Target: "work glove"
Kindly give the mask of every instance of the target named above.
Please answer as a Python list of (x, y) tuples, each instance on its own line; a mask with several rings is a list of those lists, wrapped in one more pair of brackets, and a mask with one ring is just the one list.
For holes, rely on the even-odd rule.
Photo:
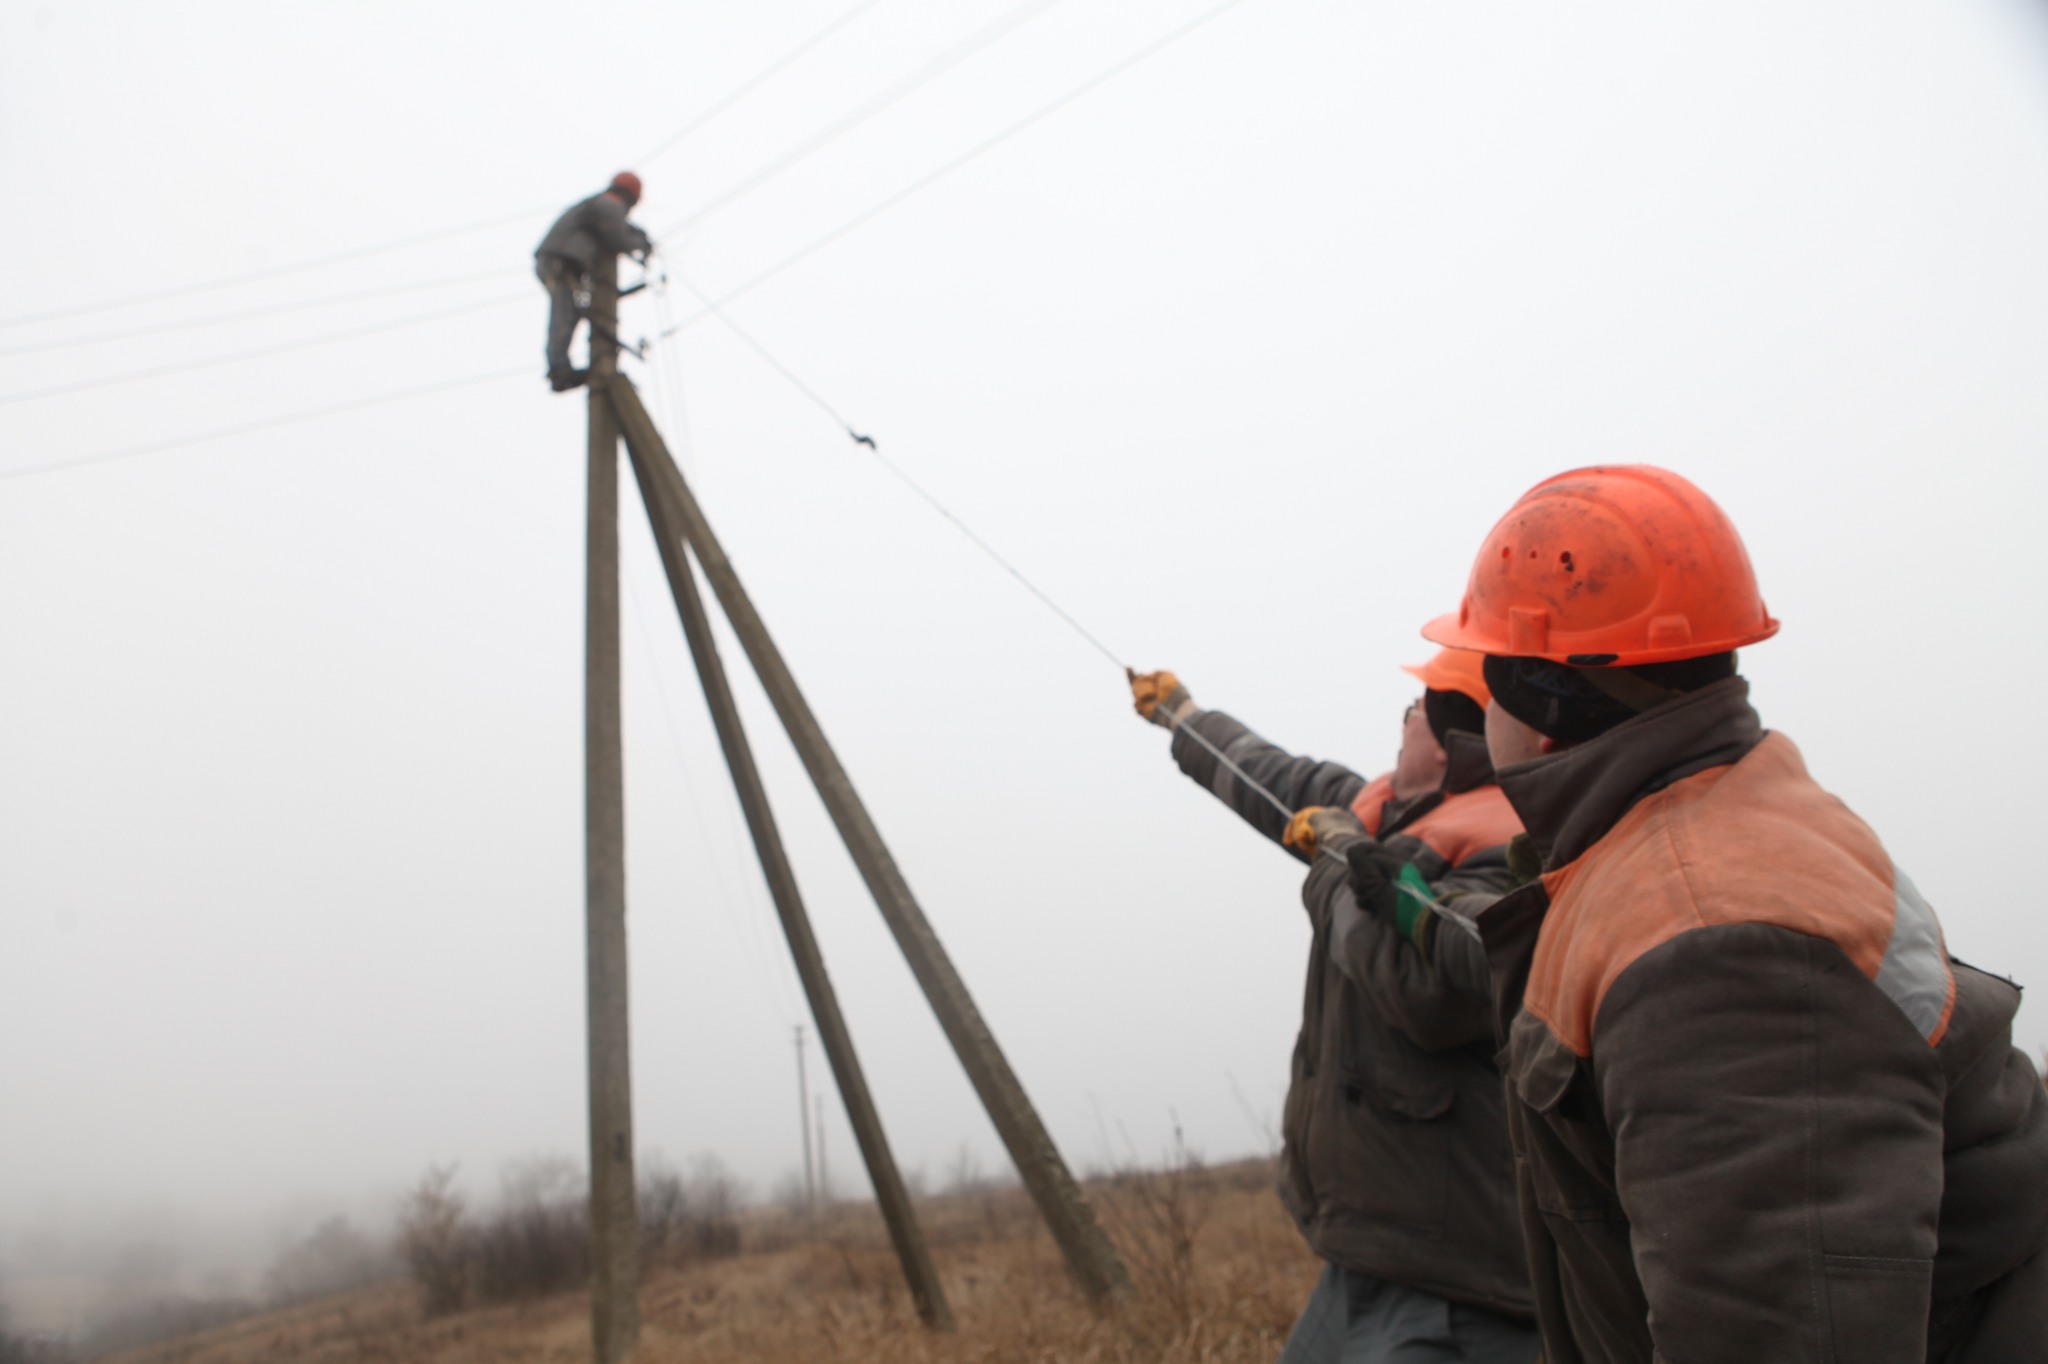
[(1368, 839), (1347, 845), (1344, 850), (1350, 869), (1350, 883), (1355, 900), (1363, 910), (1378, 915), (1394, 926), (1401, 935), (1426, 951), (1440, 915), (1435, 912), (1436, 897), (1418, 869), (1376, 841)]
[(1313, 806), (1297, 812), (1291, 819), (1283, 835), (1283, 845), (1300, 852), (1303, 857), (1312, 860), (1321, 852), (1326, 851), (1343, 856), (1349, 848), (1362, 841), (1371, 843), (1371, 837), (1351, 810), (1337, 807)]
[(1154, 724), (1173, 729), (1195, 707), (1191, 697), (1173, 672), (1163, 671), (1140, 674), (1127, 668), (1127, 675), (1134, 699), (1134, 707), (1139, 715)]

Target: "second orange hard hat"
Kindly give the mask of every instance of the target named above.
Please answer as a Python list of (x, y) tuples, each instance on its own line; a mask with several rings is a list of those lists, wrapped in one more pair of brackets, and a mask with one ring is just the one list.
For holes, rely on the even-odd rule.
[(1674, 473), (1647, 464), (1584, 468), (1550, 478), (1526, 493), (1492, 530), (1479, 552), (1459, 611), (1428, 623), (1422, 634), (1435, 643), (1480, 654), (1539, 658), (1579, 666), (1630, 666), (1707, 656), (1770, 638), (1780, 627), (1764, 606), (1745, 547), (1724, 512), (1697, 487)]
[(1402, 670), (1419, 679), (1428, 690), (1459, 693), (1469, 698), (1484, 710), (1492, 697), (1483, 676), (1484, 655), (1467, 650), (1445, 648), (1423, 664), (1402, 665)]

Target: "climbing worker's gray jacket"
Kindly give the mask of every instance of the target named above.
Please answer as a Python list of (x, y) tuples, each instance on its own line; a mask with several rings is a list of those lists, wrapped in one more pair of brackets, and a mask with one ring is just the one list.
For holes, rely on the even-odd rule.
[[(1312, 929), (1303, 1014), (1284, 1112), (1280, 1195), (1318, 1256), (1345, 1268), (1508, 1315), (1529, 1318), (1534, 1312), (1520, 1231), (1485, 969), (1448, 976), (1380, 915), (1343, 915), (1350, 928), (1341, 944), (1332, 941), (1338, 903), (1352, 894), (1344, 861), (1324, 856), (1313, 863), (1302, 893)], [(1442, 789), (1407, 801), (1393, 801), (1389, 778), (1370, 782), (1346, 767), (1288, 755), (1222, 712), (1196, 712), (1180, 722), (1172, 749), (1181, 769), (1276, 843), (1288, 820), (1185, 732), (1192, 728), (1289, 807), (1349, 806), (1372, 835), (1415, 865), (1448, 904), (1484, 905), (1511, 885), (1503, 845), (1520, 830), (1475, 736), (1452, 732), (1450, 769)]]
[(1738, 677), (1653, 708), (1594, 739), (1501, 771), (1544, 873), (1478, 915), (1507, 1049), (1508, 1108), (1547, 1364), (2041, 1364), (2048, 1359), (2048, 1094), (2009, 1034), (2018, 988), (1948, 958), (1935, 914), (1865, 824), (1812, 780), (1790, 740), (1763, 730)]
[(646, 232), (626, 219), (629, 211), (622, 195), (608, 190), (571, 206), (552, 226), (535, 251), (536, 258), (559, 257), (572, 263), (579, 273), (591, 270), (601, 249), (612, 255), (643, 251), (650, 245)]

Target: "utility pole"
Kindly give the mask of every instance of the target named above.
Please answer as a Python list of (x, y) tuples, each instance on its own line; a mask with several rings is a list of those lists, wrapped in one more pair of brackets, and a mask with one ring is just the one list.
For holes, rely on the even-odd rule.
[(601, 252), (591, 274), (586, 675), (586, 932), (592, 1327), (595, 1364), (624, 1364), (638, 1339), (638, 1237), (632, 1131), (624, 865), (624, 835), (619, 651), (618, 420), (605, 386), (617, 380), (617, 258)]
[[(951, 1330), (953, 1318), (863, 1072), (787, 855), (721, 660), (708, 613), (697, 589), (673, 494), (663, 469), (675, 470), (657, 434), (649, 441), (628, 442), (632, 463), (685, 634), (772, 899), (887, 1228), (920, 1318), (932, 1329)], [(808, 1134), (806, 1090), (799, 1050), (800, 1121)], [(614, 396), (631, 395), (630, 387), (620, 379)], [(644, 414), (633, 395), (628, 405)]]
[(1129, 1289), (1129, 1274), (1101, 1227), (912, 892), (793, 677), (632, 386), (620, 378), (609, 389), (644, 494), (653, 486), (699, 563), (831, 817), (1079, 1286), (1097, 1303), (1120, 1296)]
[(807, 1220), (815, 1222), (817, 1210), (817, 1186), (815, 1177), (809, 1113), (810, 1104), (806, 1070), (804, 1033), (803, 1024), (795, 1025), (795, 1044), (799, 1099), (799, 1118), (804, 1170), (805, 1207)]
[(816, 1143), (819, 1197), (822, 1205), (830, 1207), (832, 1195), (827, 1168), (825, 1137), (824, 1102), (821, 1094), (813, 1096), (816, 1125)]

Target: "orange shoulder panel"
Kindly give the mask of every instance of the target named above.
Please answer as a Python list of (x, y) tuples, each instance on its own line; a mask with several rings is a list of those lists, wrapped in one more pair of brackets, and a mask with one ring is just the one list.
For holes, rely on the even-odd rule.
[(1443, 802), (1403, 831), (1419, 839), (1456, 868), (1478, 852), (1504, 845), (1523, 831), (1523, 825), (1501, 787), (1492, 784), (1446, 796)]
[[(1552, 904), (1537, 944), (1524, 1005), (1578, 1056), (1589, 1056), (1597, 1013), (1611, 985), (1630, 965), (1665, 942), (1692, 929), (1736, 923), (1765, 923), (1832, 941), (1869, 977), (1908, 1008), (1900, 989), (1942, 990), (1930, 970), (1946, 975), (1946, 959), (1932, 915), (1891, 863), (1876, 835), (1840, 802), (1812, 781), (1792, 741), (1773, 732), (1738, 763), (1701, 772), (1641, 801), (1582, 857), (1542, 878)], [(1954, 983), (1948, 979), (1935, 1022), (1921, 1028), (1932, 1044), (1945, 1028)], [(1910, 898), (1926, 922), (1908, 925), (1901, 917)], [(1896, 987), (1901, 974), (1917, 978)]]
[[(1490, 785), (1446, 796), (1440, 804), (1398, 832), (1421, 841), (1454, 867), (1481, 851), (1506, 844), (1524, 828), (1501, 788)], [(1385, 805), (1393, 798), (1392, 775), (1382, 775), (1366, 785), (1350, 807), (1368, 833), (1378, 837), (1382, 829)]]
[(1377, 836), (1381, 827), (1386, 803), (1392, 798), (1393, 782), (1391, 773), (1380, 776), (1367, 783), (1354, 800), (1350, 808), (1368, 833)]

